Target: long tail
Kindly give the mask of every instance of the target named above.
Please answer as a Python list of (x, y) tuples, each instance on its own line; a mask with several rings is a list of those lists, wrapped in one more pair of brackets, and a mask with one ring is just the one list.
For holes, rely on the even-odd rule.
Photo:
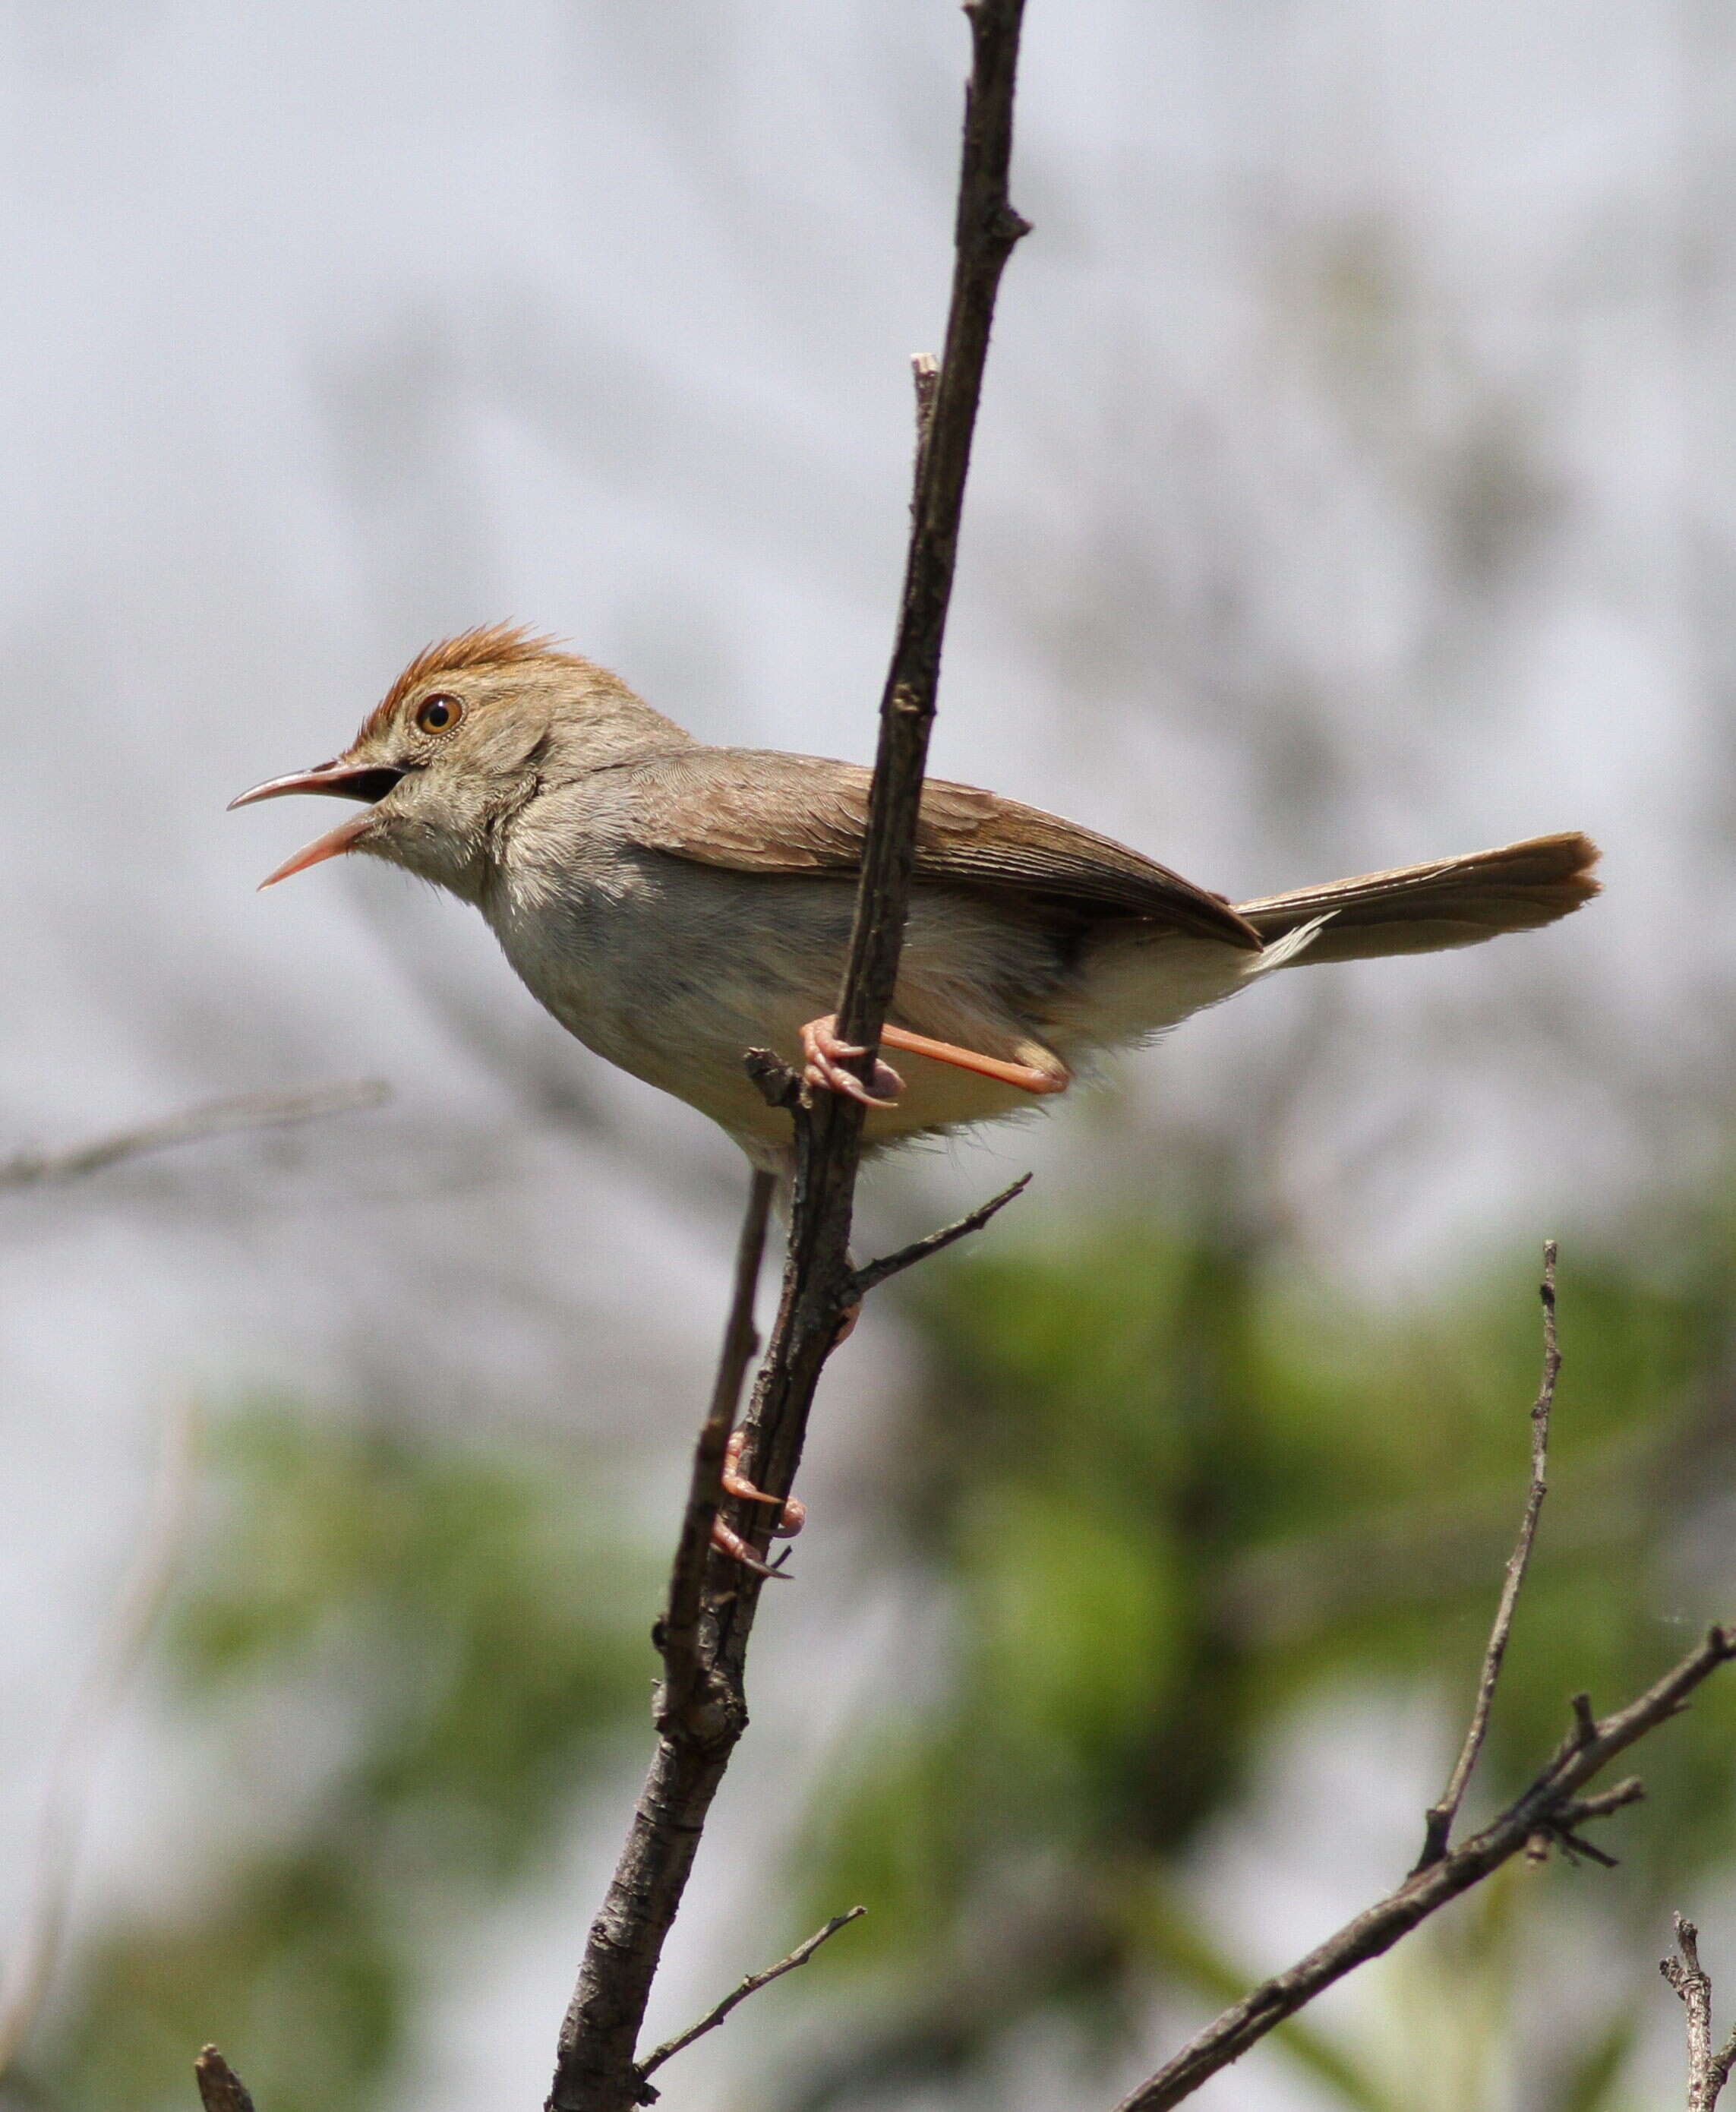
[(1572, 832), (1541, 837), (1456, 858), (1349, 879), (1234, 905), (1269, 945), (1312, 920), (1324, 919), (1316, 935), (1296, 954), (1298, 964), (1437, 950), (1474, 944), (1504, 933), (1538, 928), (1569, 914), (1601, 890), (1591, 872), (1599, 856), (1597, 847), (1583, 834)]

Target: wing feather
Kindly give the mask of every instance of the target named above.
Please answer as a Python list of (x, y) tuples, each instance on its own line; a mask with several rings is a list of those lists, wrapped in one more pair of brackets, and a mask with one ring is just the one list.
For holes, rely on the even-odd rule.
[[(859, 869), (872, 773), (858, 765), (764, 751), (687, 749), (639, 765), (637, 842), (675, 858), (735, 870), (781, 873), (848, 874)], [(918, 831), (915, 872), (920, 880), (1055, 898), (1113, 915), (1144, 918), (1251, 951), (1260, 945), (1260, 933), (1224, 900), (1114, 841), (1055, 816), (967, 785), (932, 779), (925, 783)]]

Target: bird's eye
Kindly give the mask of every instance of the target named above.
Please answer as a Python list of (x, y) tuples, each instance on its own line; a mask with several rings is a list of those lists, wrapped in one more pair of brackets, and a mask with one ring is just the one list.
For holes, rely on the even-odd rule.
[(444, 733), (457, 725), (462, 715), (464, 706), (460, 698), (449, 693), (437, 693), (424, 699), (416, 712), (414, 723), (420, 731), (430, 733)]

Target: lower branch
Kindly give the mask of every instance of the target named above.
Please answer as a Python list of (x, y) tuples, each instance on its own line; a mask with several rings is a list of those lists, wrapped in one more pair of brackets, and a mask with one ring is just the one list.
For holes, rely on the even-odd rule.
[(1395, 1891), (1368, 1909), (1287, 1971), (1274, 1977), (1219, 2016), (1158, 2072), (1123, 2100), (1115, 2112), (1160, 2112), (1182, 2102), (1271, 2031), (1361, 1964), (1381, 1955), (1419, 1923), (1516, 1855), (1551, 1841), (1577, 1848), (1575, 1828), (1634, 1796), (1632, 1787), (1586, 1799), (1576, 1794), (1615, 1757), (1684, 1708), (1689, 1695), (1720, 1666), (1736, 1657), (1736, 1628), (1716, 1627), (1654, 1686), (1622, 1710), (1601, 1722), (1578, 1711), (1574, 1728), (1532, 1785), (1488, 1827), (1430, 1865), (1411, 1873)]

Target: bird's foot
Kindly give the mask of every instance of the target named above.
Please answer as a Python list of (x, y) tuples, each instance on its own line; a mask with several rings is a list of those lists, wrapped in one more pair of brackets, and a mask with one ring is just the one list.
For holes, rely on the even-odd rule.
[[(800, 1532), (805, 1522), (805, 1506), (794, 1496), (782, 1500), (758, 1488), (740, 1472), (740, 1460), (746, 1442), (746, 1432), (738, 1429), (728, 1439), (722, 1479), (722, 1488), (727, 1494), (739, 1500), (781, 1504), (772, 1532), (780, 1537), (791, 1537)], [(763, 1577), (781, 1574), (781, 1568), (764, 1563), (752, 1547), (720, 1517), (713, 1519), (712, 1541), (719, 1550)]]
[(887, 1064), (877, 1059), (871, 1087), (845, 1067), (848, 1062), (864, 1056), (866, 1049), (842, 1042), (836, 1034), (836, 1015), (828, 1015), (805, 1024), (800, 1031), (805, 1061), (804, 1080), (809, 1086), (822, 1088), (853, 1098), (871, 1109), (895, 1105), (898, 1095), (904, 1090), (904, 1079)]

